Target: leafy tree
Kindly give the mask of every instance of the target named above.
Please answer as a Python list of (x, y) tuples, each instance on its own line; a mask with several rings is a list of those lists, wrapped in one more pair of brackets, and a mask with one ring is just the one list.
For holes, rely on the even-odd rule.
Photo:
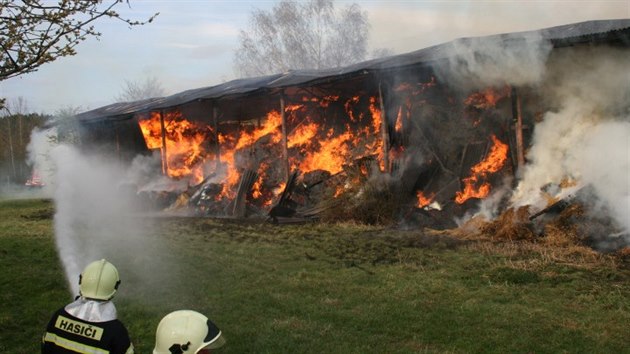
[(312, 0), (301, 2), (293, 0), (282, 0), (269, 11), (255, 10), (250, 19), (250, 29), (241, 30), (239, 36), (240, 45), (235, 52), (235, 71), (242, 76), (257, 76), (282, 72), (292, 69), (319, 69), (339, 67), (364, 60), (367, 54), (367, 43), (369, 32), (369, 25), (367, 15), (357, 4), (352, 4), (340, 10), (335, 9), (333, 0)]
[(0, 0), (0, 81), (23, 74), (35, 71), (42, 65), (53, 61), (61, 57), (76, 55), (75, 47), (80, 43), (90, 37), (100, 37), (101, 33), (95, 30), (93, 23), (100, 18), (110, 18), (120, 20), (130, 26), (142, 25), (153, 20), (157, 13), (145, 21), (137, 21), (121, 17), (113, 8), (123, 0), (60, 0), (56, 2), (43, 0)]
[(165, 91), (157, 78), (153, 77), (149, 77), (142, 81), (126, 81), (122, 91), (116, 98), (116, 101), (123, 102), (142, 100), (148, 98), (161, 97), (165, 95)]

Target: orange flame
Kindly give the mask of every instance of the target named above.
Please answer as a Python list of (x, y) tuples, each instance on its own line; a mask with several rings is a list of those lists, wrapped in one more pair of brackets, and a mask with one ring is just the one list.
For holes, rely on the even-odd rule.
[(425, 196), (422, 191), (417, 191), (417, 206), (418, 208), (422, 208), (430, 204), (435, 196), (434, 194), (428, 197)]
[[(305, 173), (316, 170), (325, 170), (333, 174), (342, 171), (343, 165), (352, 163), (354, 159), (375, 154), (381, 154), (382, 140), (380, 136), (380, 111), (375, 109), (376, 113), (372, 115), (372, 120), (363, 123), (363, 128), (353, 127), (348, 123), (343, 130), (324, 126), (320, 120), (316, 120), (309, 112), (301, 112), (307, 116), (301, 118), (301, 123), (287, 137), (287, 147), (293, 151), (293, 155), (290, 159), (291, 165)], [(343, 104), (350, 121), (357, 124), (362, 123), (365, 116), (361, 114), (355, 116), (353, 112), (353, 106), (360, 103), (360, 97), (356, 96), (349, 99)], [(332, 96), (322, 99), (326, 101), (333, 101), (338, 100), (339, 96)], [(370, 108), (375, 108), (375, 101), (371, 99)], [(298, 110), (291, 108), (291, 114), (298, 114)], [(323, 107), (327, 107), (329, 103), (319, 104)], [(319, 102), (314, 99), (310, 102)]]
[(288, 142), (287, 144), (288, 148), (310, 144), (317, 134), (319, 128), (317, 124), (313, 123), (309, 123), (298, 126), (287, 138)]
[(272, 193), (275, 196), (279, 196), (283, 191), (286, 185), (286, 182), (281, 182), (277, 187), (273, 188)]
[[(144, 137), (146, 144), (149, 149), (154, 149), (161, 148), (163, 162), (166, 167), (167, 176), (175, 178), (190, 177), (192, 185), (203, 181), (203, 162), (209, 155), (202, 146), (211, 132), (211, 127), (190, 122), (182, 118), (180, 112), (168, 113), (164, 116), (164, 139), (166, 147), (163, 146), (162, 139), (162, 126), (160, 113), (152, 112), (150, 118), (139, 120), (139, 125)], [(166, 161), (163, 160), (166, 153)]]
[(282, 121), (279, 111), (272, 111), (267, 114), (266, 119), (262, 125), (249, 132), (243, 131), (237, 139), (220, 134), (220, 141), (225, 142), (232, 142), (233, 148), (228, 145), (222, 146), (221, 155), (221, 160), (224, 161), (227, 167), (226, 176), (220, 196), (232, 199), (236, 195), (235, 187), (238, 183), (240, 178), (240, 174), (236, 165), (235, 156), (237, 152), (251, 149), (258, 140), (269, 135), (271, 143), (279, 143), (282, 138), (280, 128)]
[(401, 132), (402, 130), (403, 124), (402, 119), (403, 121), (403, 115), (402, 108), (404, 107), (400, 106), (399, 109), (396, 120), (395, 125), (395, 131), (397, 132)]
[(328, 171), (332, 174), (340, 172), (350, 151), (348, 142), (350, 141), (352, 137), (350, 132), (346, 132), (334, 137), (332, 136), (334, 130), (330, 129), (327, 135), (327, 138), (319, 140), (319, 149), (313, 152), (308, 152), (302, 161), (299, 165), (300, 170), (304, 172), (314, 171), (319, 169)]
[[(485, 198), (489, 193), (491, 188), (489, 183), (485, 181), (488, 175), (488, 174), (498, 172), (503, 166), (507, 159), (508, 145), (503, 143), (492, 134), (493, 145), (486, 159), (475, 165), (471, 169), (471, 176), (463, 179), (464, 185), (464, 190), (456, 193), (455, 203), (461, 204), (471, 198)], [(479, 187), (475, 187), (480, 183)]]
[(252, 197), (255, 199), (257, 199), (261, 197), (262, 195), (261, 188), (263, 176), (261, 175), (256, 181), (252, 187)]
[(347, 100), (344, 105), (346, 111), (351, 121), (356, 122), (358, 118), (354, 117), (354, 114), (352, 110), (352, 105), (358, 103), (360, 99), (360, 96), (353, 96), (353, 97)]
[[(241, 174), (244, 169), (257, 169), (259, 177), (255, 182), (248, 197), (259, 206), (269, 204), (274, 196), (274, 187), (281, 183), (278, 179), (281, 174), (265, 165), (271, 160), (279, 161), (278, 155), (268, 156), (255, 149), (263, 149), (276, 155), (282, 138), (281, 128), (282, 117), (279, 111), (272, 111), (257, 125), (252, 121), (241, 123), (239, 130), (227, 132), (219, 132), (216, 137), (220, 146), (220, 156), (211, 156), (202, 149), (208, 144), (208, 138), (215, 138), (210, 127), (193, 124), (182, 118), (181, 113), (165, 115), (164, 124), (166, 147), (162, 146), (162, 128), (159, 113), (153, 113), (149, 119), (141, 120), (140, 125), (148, 147), (152, 149), (161, 148), (168, 161), (163, 161), (164, 167), (170, 177), (189, 176), (198, 182), (203, 180), (203, 171), (201, 162), (207, 157), (215, 158), (222, 163), (216, 165), (225, 174), (221, 193), (216, 196), (217, 200), (234, 199)], [(342, 104), (347, 114), (346, 124), (342, 129), (337, 122), (337, 115), (327, 117), (324, 111), (306, 111), (315, 104), (320, 108), (327, 108), (334, 102), (339, 101), (339, 96), (327, 96), (322, 98), (304, 97), (298, 104), (289, 104), (284, 108), (288, 124), (296, 127), (287, 134), (287, 147), (290, 151), (290, 163), (295, 168), (299, 168), (303, 173), (315, 170), (325, 170), (333, 174), (341, 172), (346, 164), (350, 164), (365, 156), (377, 155), (382, 166), (383, 152), (383, 143), (381, 133), (381, 113), (378, 100), (373, 96), (368, 103), (359, 96), (348, 98)], [(369, 114), (361, 113), (367, 105)]]
[(370, 110), (372, 118), (372, 127), (375, 137), (372, 145), (366, 147), (370, 152), (378, 154), (378, 158), (379, 164), (381, 171), (385, 171), (384, 160), (383, 141), (381, 135), (381, 130), (382, 122), (381, 111), (379, 107), (376, 107), (378, 103), (376, 97), (371, 97), (370, 100), (369, 110)]
[(495, 107), (497, 103), (500, 99), (509, 95), (510, 90), (510, 86), (505, 86), (504, 88), (500, 89), (489, 88), (482, 91), (476, 92), (472, 94), (464, 101), (465, 105), (474, 107), (480, 109), (486, 109)]

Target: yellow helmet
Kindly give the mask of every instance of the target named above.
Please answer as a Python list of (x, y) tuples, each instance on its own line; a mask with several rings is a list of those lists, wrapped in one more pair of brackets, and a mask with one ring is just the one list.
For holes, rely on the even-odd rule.
[(86, 266), (79, 278), (79, 288), (81, 296), (89, 299), (104, 300), (110, 300), (114, 295), (120, 283), (120, 280), (118, 272), (115, 266), (104, 259), (95, 261)]
[(220, 330), (205, 316), (195, 311), (189, 310), (179, 310), (170, 313), (162, 318), (157, 328), (155, 346), (152, 354), (192, 354), (197, 353), (203, 349), (213, 349), (218, 348), (224, 345), (225, 341)]

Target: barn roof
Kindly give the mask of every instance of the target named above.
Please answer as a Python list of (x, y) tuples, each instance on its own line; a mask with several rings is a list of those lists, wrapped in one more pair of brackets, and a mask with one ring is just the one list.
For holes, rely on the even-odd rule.
[(474, 40), (491, 42), (498, 41), (505, 43), (526, 38), (535, 38), (551, 42), (554, 47), (563, 47), (586, 43), (612, 43), (630, 47), (630, 19), (621, 19), (617, 20), (600, 20), (577, 23), (531, 31), (510, 33), (472, 38), (463, 38), (403, 54), (370, 60), (340, 68), (321, 70), (292, 70), (284, 73), (258, 77), (238, 79), (217, 85), (188, 90), (168, 96), (137, 101), (116, 103), (78, 114), (77, 119), (82, 122), (105, 120), (125, 119), (136, 113), (166, 109), (201, 100), (217, 100), (273, 92), (284, 88), (314, 85), (323, 82), (337, 81), (372, 73), (374, 74), (409, 67), (430, 65), (435, 62), (453, 56), (454, 46), (458, 43)]

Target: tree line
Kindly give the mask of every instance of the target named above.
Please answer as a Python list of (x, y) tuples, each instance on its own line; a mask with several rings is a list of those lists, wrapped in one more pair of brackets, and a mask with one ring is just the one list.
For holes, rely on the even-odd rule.
[(14, 113), (0, 116), (0, 184), (23, 184), (30, 178), (32, 173), (27, 148), (30, 141), (30, 136), (33, 129), (42, 127), (51, 116), (35, 113)]

